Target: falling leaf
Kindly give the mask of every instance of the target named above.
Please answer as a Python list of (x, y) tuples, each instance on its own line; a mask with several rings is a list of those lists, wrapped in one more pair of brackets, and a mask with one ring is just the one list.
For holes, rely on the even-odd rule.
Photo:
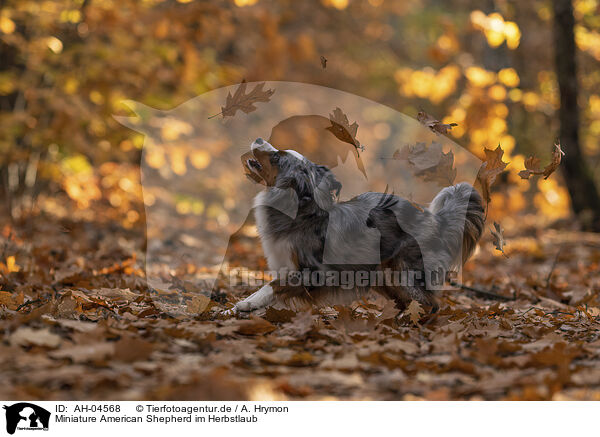
[(406, 313), (414, 324), (417, 325), (422, 316), (425, 312), (419, 302), (415, 300), (412, 300), (408, 306), (405, 311)]
[(419, 111), (417, 115), (417, 120), (437, 134), (441, 134), (446, 135), (453, 127), (457, 126), (457, 123), (453, 123), (445, 124), (436, 119), (423, 111)]
[(326, 67), (327, 60), (324, 56), (320, 56), (321, 65), (324, 70)]
[(555, 148), (553, 152), (551, 163), (544, 168), (543, 176), (545, 180), (557, 169), (561, 162), (562, 156), (566, 155), (562, 150), (559, 142), (554, 144)]
[(540, 168), (540, 159), (533, 157), (535, 156), (531, 156), (525, 160), (525, 170), (521, 170), (518, 174), (522, 179), (528, 179), (533, 174), (541, 174), (543, 173)]
[(519, 172), (519, 176), (523, 179), (528, 179), (532, 175), (543, 175), (545, 180), (557, 169), (561, 162), (562, 156), (566, 155), (561, 148), (560, 143), (555, 143), (551, 161), (542, 171), (540, 168), (540, 159), (530, 156), (525, 162), (525, 167), (526, 169)]
[(422, 141), (413, 145), (407, 145), (402, 149), (395, 152), (392, 158), (398, 160), (407, 160), (412, 167), (416, 170), (415, 175), (422, 178), (426, 181), (435, 181), (441, 186), (448, 186), (453, 185), (458, 170), (454, 168), (454, 156), (451, 150), (445, 153), (443, 152), (441, 143), (433, 142), (428, 148)]
[(356, 138), (358, 127), (359, 127), (356, 121), (350, 125), (348, 118), (338, 106), (330, 116), (331, 126), (327, 127), (326, 129), (333, 133), (336, 137), (342, 141), (353, 145), (358, 150), (364, 151), (364, 148)]
[(499, 223), (495, 222), (493, 223), (495, 230), (491, 230), (491, 232), (493, 239), (493, 244), (495, 245), (496, 249), (500, 251), (505, 257), (506, 255), (504, 251), (505, 242), (504, 235), (504, 230)]
[[(217, 115), (222, 114), (223, 118), (227, 116), (233, 117), (239, 109), (240, 110), (247, 114), (256, 110), (257, 108), (253, 104), (260, 102), (269, 102), (271, 97), (275, 91), (274, 89), (262, 90), (266, 83), (265, 82), (257, 84), (247, 95), (246, 92), (247, 83), (244, 79), (232, 96), (229, 92), (226, 98), (225, 106), (222, 107), (222, 111)], [(214, 116), (208, 117), (213, 118)]]
[(490, 195), (491, 186), (495, 181), (497, 176), (502, 173), (508, 164), (507, 162), (502, 161), (502, 159), (504, 152), (499, 144), (495, 150), (485, 148), (484, 150), (486, 158), (479, 171), (477, 177), (477, 182), (480, 186), (482, 196), (488, 204), (491, 200)]

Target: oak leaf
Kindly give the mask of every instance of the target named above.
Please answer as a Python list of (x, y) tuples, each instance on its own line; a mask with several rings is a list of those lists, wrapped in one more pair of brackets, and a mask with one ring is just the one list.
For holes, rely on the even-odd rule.
[(229, 116), (233, 117), (239, 109), (240, 110), (247, 114), (256, 110), (257, 109), (254, 105), (259, 102), (269, 102), (271, 97), (275, 91), (274, 89), (263, 90), (265, 82), (257, 84), (250, 92), (246, 94), (247, 83), (244, 79), (233, 95), (228, 93), (225, 104), (221, 109), (221, 113), (223, 117)]
[(566, 155), (561, 148), (560, 143), (554, 143), (554, 148), (551, 161), (542, 171), (540, 168), (540, 159), (530, 156), (525, 162), (525, 170), (520, 171), (518, 174), (523, 179), (528, 179), (532, 175), (543, 175), (545, 180), (557, 169), (561, 162), (562, 156)]
[(541, 174), (543, 173), (540, 168), (540, 159), (533, 156), (526, 159), (524, 164), (525, 166), (525, 170), (521, 170), (518, 174), (522, 179), (528, 179), (533, 174)]
[(414, 300), (412, 300), (408, 306), (405, 311), (406, 313), (409, 317), (412, 322), (417, 325), (421, 317), (424, 313), (423, 307), (421, 305), (418, 301)]
[(502, 173), (508, 164), (507, 162), (502, 161), (502, 159), (504, 152), (499, 144), (495, 150), (485, 148), (484, 150), (486, 158), (479, 171), (477, 177), (477, 181), (480, 186), (482, 196), (488, 204), (491, 200), (490, 195), (490, 187), (495, 181), (497, 176)]
[(395, 152), (392, 158), (398, 160), (407, 160), (412, 167), (416, 170), (415, 175), (421, 177), (426, 181), (435, 181), (441, 186), (449, 186), (453, 184), (458, 171), (454, 168), (454, 156), (451, 150), (445, 153), (443, 152), (441, 143), (434, 142), (427, 148), (424, 143), (420, 142), (413, 145), (407, 145), (402, 149)]
[(544, 169), (543, 175), (545, 180), (557, 169), (561, 162), (562, 158), (565, 154), (562, 150), (559, 142), (554, 143), (555, 149), (553, 150), (552, 159), (549, 165), (548, 164)]
[(358, 128), (359, 127), (356, 121), (350, 125), (348, 118), (340, 108), (336, 107), (330, 116), (331, 126), (325, 128), (333, 133), (336, 137), (342, 141), (353, 145), (358, 150), (364, 151), (364, 146), (362, 146), (356, 137)]
[(495, 245), (496, 249), (500, 251), (505, 257), (504, 247), (506, 243), (504, 237), (504, 230), (499, 223), (495, 222), (493, 223), (495, 230), (491, 230), (491, 232), (493, 239), (493, 244)]
[(445, 135), (454, 127), (459, 125), (457, 123), (453, 123), (445, 124), (436, 119), (432, 116), (428, 114), (423, 111), (419, 111), (417, 115), (417, 120), (437, 134), (441, 134)]

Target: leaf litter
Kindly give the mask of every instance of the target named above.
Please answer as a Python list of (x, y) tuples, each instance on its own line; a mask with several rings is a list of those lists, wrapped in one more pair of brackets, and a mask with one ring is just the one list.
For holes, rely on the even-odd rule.
[[(295, 309), (270, 308), (247, 318), (221, 318), (218, 314), (253, 290), (241, 292), (221, 284), (218, 293), (211, 293), (183, 263), (176, 276), (164, 276), (164, 286), (154, 288), (146, 283), (143, 267), (144, 232), (140, 229), (124, 229), (98, 222), (93, 233), (86, 222), (32, 218), (25, 231), (17, 228), (1, 234), (0, 247), (7, 247), (3, 264), (12, 256), (11, 271), (0, 274), (0, 376), (4, 383), (0, 388), (0, 397), (7, 399), (332, 399), (474, 399), (501, 400), (600, 399), (600, 374), (596, 371), (600, 360), (600, 281), (600, 239), (598, 235), (539, 228), (535, 221), (511, 229), (510, 258), (502, 258), (484, 245), (464, 268), (462, 282), (474, 288), (483, 288), (515, 299), (502, 302), (463, 290), (449, 290), (439, 293), (440, 310), (434, 315), (425, 314), (415, 301), (401, 314), (390, 301), (373, 294), (348, 306)], [(246, 256), (245, 264), (258, 270), (263, 260)], [(492, 167), (500, 169), (501, 153), (492, 150)], [(164, 258), (179, 260), (178, 254), (165, 247)], [(506, 250), (502, 229), (499, 225), (497, 243)], [(26, 236), (43, 234), (46, 238), (31, 240)], [(260, 253), (258, 240), (254, 240), (255, 252)], [(96, 250), (100, 240), (105, 250)]]

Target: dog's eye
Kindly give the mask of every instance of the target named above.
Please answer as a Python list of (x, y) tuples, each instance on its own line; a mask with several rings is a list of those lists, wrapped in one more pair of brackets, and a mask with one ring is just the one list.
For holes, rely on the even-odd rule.
[(280, 157), (279, 153), (276, 153), (271, 156), (270, 161), (272, 163), (277, 163), (279, 161)]

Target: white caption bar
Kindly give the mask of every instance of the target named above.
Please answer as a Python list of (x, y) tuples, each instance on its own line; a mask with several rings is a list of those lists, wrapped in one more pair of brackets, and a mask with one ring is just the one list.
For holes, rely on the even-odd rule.
[[(450, 436), (486, 436), (527, 435), (562, 436), (591, 429), (596, 426), (591, 419), (600, 413), (600, 404), (593, 402), (330, 402), (149, 402), (145, 401), (135, 402), (56, 402), (0, 401), (3, 406), (0, 435), (32, 436), (118, 436), (140, 433), (149, 436), (159, 435), (196, 436), (208, 433), (238, 433), (244, 436), (283, 434), (305, 436), (330, 434), (349, 436), (357, 435), (370, 437), (375, 434)], [(46, 431), (40, 435), (34, 431)]]

